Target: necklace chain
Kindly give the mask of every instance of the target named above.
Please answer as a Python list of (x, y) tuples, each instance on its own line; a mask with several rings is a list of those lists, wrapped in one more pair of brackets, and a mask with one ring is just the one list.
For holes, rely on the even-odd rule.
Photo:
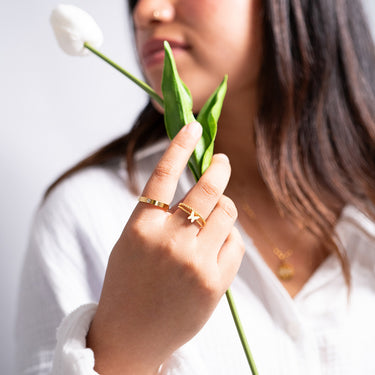
[(273, 253), (282, 261), (284, 261), (290, 257), (293, 253), (293, 250), (289, 249), (285, 251), (283, 251), (277, 247), (274, 247), (273, 249)]
[[(272, 248), (274, 255), (278, 258), (280, 262), (277, 274), (281, 280), (286, 281), (292, 279), (294, 275), (294, 269), (293, 265), (287, 262), (287, 259), (293, 255), (293, 249), (282, 250), (275, 244), (263, 228), (257, 219), (255, 212), (252, 210), (248, 204), (244, 204), (243, 208), (245, 212), (255, 225), (257, 229)], [(301, 231), (298, 231), (294, 240), (297, 238)]]

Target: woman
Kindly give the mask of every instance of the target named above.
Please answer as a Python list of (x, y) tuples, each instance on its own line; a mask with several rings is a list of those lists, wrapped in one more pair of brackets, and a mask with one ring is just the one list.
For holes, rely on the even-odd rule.
[[(145, 78), (159, 94), (162, 66), (162, 39), (170, 40), (180, 74), (192, 93), (196, 112), (225, 75), (229, 76), (228, 92), (221, 115), (213, 163), (195, 186), (184, 167), (202, 132), (198, 123), (187, 124), (166, 149), (161, 114), (149, 104), (128, 136), (118, 139), (75, 167), (52, 186), (36, 218), (23, 275), (18, 329), (22, 342), (18, 359), (24, 374), (54, 374), (250, 374), (223, 295), (230, 284), (260, 374), (374, 374), (375, 366), (370, 360), (375, 348), (375, 329), (372, 323), (375, 310), (375, 227), (374, 223), (375, 179), (374, 49), (359, 1), (243, 0), (217, 2), (212, 0), (130, 1), (133, 18), (136, 44)], [(143, 197), (139, 203), (134, 193), (137, 183)], [(128, 174), (121, 160), (126, 156)]]

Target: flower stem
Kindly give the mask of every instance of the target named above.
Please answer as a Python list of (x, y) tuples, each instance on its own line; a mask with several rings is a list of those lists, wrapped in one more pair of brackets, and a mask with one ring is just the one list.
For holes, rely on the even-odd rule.
[(140, 80), (127, 71), (104, 55), (89, 44), (90, 43), (84, 42), (84, 46), (96, 55), (109, 64), (124, 75), (131, 80), (140, 87), (153, 99), (159, 104), (163, 107), (164, 107), (164, 102), (162, 98), (148, 85), (144, 82)]
[(255, 363), (250, 350), (240, 319), (237, 310), (233, 297), (233, 296), (230, 289), (226, 290), (226, 295), (228, 303), (229, 304), (233, 319), (237, 329), (246, 357), (253, 375), (258, 375), (258, 372), (256, 368)]

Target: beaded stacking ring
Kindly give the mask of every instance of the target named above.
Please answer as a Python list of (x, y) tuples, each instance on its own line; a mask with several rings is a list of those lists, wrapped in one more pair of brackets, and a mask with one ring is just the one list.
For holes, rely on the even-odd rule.
[(139, 202), (141, 202), (149, 204), (155, 206), (164, 210), (164, 211), (168, 211), (169, 209), (169, 205), (160, 201), (155, 200), (144, 196), (140, 196), (138, 199)]
[(179, 203), (178, 206), (180, 209), (190, 215), (186, 218), (192, 223), (196, 223), (195, 222), (202, 228), (205, 226), (206, 222), (202, 216), (198, 213), (193, 208), (188, 205), (184, 203)]

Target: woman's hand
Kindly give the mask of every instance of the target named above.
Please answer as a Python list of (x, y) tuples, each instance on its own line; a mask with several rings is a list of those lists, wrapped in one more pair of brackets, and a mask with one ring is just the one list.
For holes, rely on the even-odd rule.
[[(227, 157), (223, 155), (215, 155), (209, 168), (184, 199), (184, 203), (192, 207), (207, 220), (203, 228), (187, 219), (188, 214), (177, 208), (168, 213), (152, 205), (139, 202), (111, 254), (98, 308), (87, 338), (88, 346), (94, 350), (96, 361), (95, 369), (102, 375), (113, 374), (155, 374), (160, 366), (172, 353), (195, 335), (209, 318), (220, 299), (230, 285), (238, 270), (245, 248), (238, 232), (233, 226), (237, 216), (237, 211), (232, 201), (223, 194), (230, 175), (230, 167)], [(142, 195), (166, 203), (171, 202), (174, 196), (178, 180), (201, 134), (201, 126), (196, 122), (187, 125), (178, 133), (161, 159), (147, 183)]]

